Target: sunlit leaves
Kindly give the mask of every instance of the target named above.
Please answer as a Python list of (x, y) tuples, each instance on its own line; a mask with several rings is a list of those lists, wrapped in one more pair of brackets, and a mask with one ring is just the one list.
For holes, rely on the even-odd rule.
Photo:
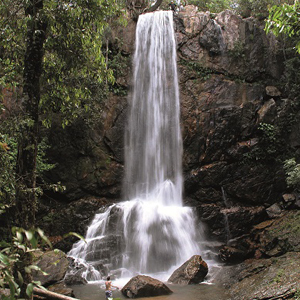
[[(111, 21), (119, 18), (122, 14), (120, 2), (113, 0), (43, 0), (43, 8), (36, 17), (47, 24), (46, 39), (44, 46), (44, 53), (43, 72), (41, 80), (41, 97), (40, 108), (43, 115), (43, 124), (49, 127), (51, 123), (51, 115), (60, 112), (62, 116), (62, 124), (66, 125), (76, 118), (78, 108), (87, 108), (95, 95), (96, 86), (101, 86), (102, 92), (104, 83), (113, 81), (112, 71), (107, 68), (105, 58), (102, 52), (103, 33), (105, 28)], [(28, 0), (3, 0), (0, 6), (0, 86), (15, 86), (22, 83), (26, 28), (31, 23), (39, 20), (33, 20), (31, 15), (25, 15), (25, 10)]]
[[(62, 116), (62, 125), (66, 127), (77, 115), (78, 108), (88, 107), (86, 104), (91, 101), (95, 85), (100, 85), (104, 82), (113, 80), (112, 71), (107, 69), (104, 56), (101, 50), (103, 37), (104, 28), (109, 25), (110, 19), (119, 15), (121, 11), (119, 6), (115, 1), (89, 0), (75, 0), (73, 1), (45, 1), (43, 13), (48, 19), (48, 23), (47, 38), (45, 44), (44, 67), (44, 73), (42, 79), (42, 90), (41, 109), (43, 114), (51, 118), (51, 113), (55, 113), (60, 112)], [(44, 125), (50, 124), (46, 119)]]
[(270, 8), (269, 13), (269, 17), (266, 23), (265, 29), (267, 33), (271, 31), (277, 36), (281, 34), (285, 34), (291, 37), (295, 37), (296, 39), (295, 48), (298, 53), (300, 53), (300, 5), (297, 0), (293, 5), (289, 5), (285, 3), (283, 5), (277, 6), (276, 5)]
[(25, 40), (24, 32), (26, 32), (25, 25), (26, 27), (26, 18), (24, 18), (24, 13), (22, 1), (12, 0), (2, 0), (0, 7), (0, 86), (17, 86), (20, 82), (23, 63)]

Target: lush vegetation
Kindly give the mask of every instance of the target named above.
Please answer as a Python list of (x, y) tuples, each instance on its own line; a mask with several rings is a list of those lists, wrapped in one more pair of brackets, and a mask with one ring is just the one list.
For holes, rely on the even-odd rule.
[[(107, 1), (97, 0), (73, 0), (69, 1), (43, 0), (3, 0), (0, 5), (0, 85), (2, 90), (1, 97), (0, 164), (1, 169), (0, 184), (0, 209), (11, 226), (17, 225), (19, 229), (14, 229), (12, 234), (8, 232), (7, 235), (13, 237), (10, 243), (1, 245), (0, 265), (1, 269), (1, 286), (9, 286), (11, 291), (10, 298), (20, 297), (27, 298), (32, 294), (31, 271), (32, 267), (31, 248), (36, 248), (37, 239), (33, 237), (37, 234), (44, 239), (42, 232), (34, 229), (37, 200), (42, 193), (43, 186), (42, 173), (53, 167), (46, 162), (45, 157), (46, 141), (40, 137), (40, 125), (51, 126), (53, 116), (59, 113), (62, 126), (67, 126), (80, 112), (88, 110), (92, 104), (102, 98), (108, 89), (108, 85), (114, 82), (113, 71), (108, 68), (103, 46), (105, 28), (122, 17), (122, 4), (114, 0)], [(14, 215), (15, 219), (10, 219), (9, 215)], [(53, 185), (56, 190), (60, 185)], [(37, 184), (37, 177), (41, 178)]]

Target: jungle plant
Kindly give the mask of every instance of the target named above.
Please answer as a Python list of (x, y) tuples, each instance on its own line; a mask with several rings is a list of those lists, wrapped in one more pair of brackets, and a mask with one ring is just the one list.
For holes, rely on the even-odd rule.
[(281, 143), (282, 143), (279, 130), (277, 126), (267, 123), (260, 123), (258, 127), (259, 142), (255, 145), (251, 151), (244, 154), (245, 161), (251, 162), (258, 161), (271, 162), (278, 159), (283, 149)]
[(18, 299), (21, 295), (22, 286), (25, 284), (26, 295), (30, 298), (33, 292), (34, 285), (42, 288), (41, 283), (37, 281), (32, 281), (32, 271), (39, 271), (46, 275), (38, 266), (27, 262), (31, 262), (31, 256), (38, 250), (38, 245), (48, 244), (51, 248), (51, 244), (41, 229), (31, 230), (25, 230), (21, 228), (13, 227), (12, 232), (13, 239), (11, 244), (6, 242), (2, 241), (0, 245), (0, 288), (9, 288), (10, 292), (9, 296), (2, 295), (2, 300), (9, 300)]
[(284, 169), (287, 177), (286, 178), (287, 183), (288, 187), (292, 187), (296, 189), (299, 189), (300, 187), (300, 164), (297, 164), (295, 158), (291, 158), (287, 160), (285, 160), (284, 165)]

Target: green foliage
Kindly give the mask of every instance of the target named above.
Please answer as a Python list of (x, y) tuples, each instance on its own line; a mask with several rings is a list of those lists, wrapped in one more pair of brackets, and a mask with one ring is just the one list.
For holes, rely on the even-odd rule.
[(24, 18), (24, 12), (22, 4), (22, 1), (10, 0), (2, 0), (0, 7), (0, 87), (10, 87), (19, 85), (23, 68), (23, 64), (25, 41), (24, 32), (26, 32), (26, 18)]
[(5, 87), (21, 85), (22, 81), (25, 50), (26, 27), (32, 23), (41, 21), (47, 24), (46, 35), (44, 46), (44, 54), (43, 71), (41, 79), (41, 92), (40, 111), (43, 116), (42, 121), (45, 126), (50, 126), (53, 114), (60, 112), (63, 127), (67, 125), (78, 116), (78, 110), (87, 110), (93, 106), (93, 101), (99, 101), (106, 92), (106, 82), (114, 83), (113, 71), (106, 66), (106, 61), (101, 49), (104, 38), (104, 30), (112, 22), (125, 23), (122, 9), (125, 4), (120, 1), (112, 0), (108, 1), (104, 0), (80, 0), (68, 1), (44, 0), (36, 20), (33, 20), (31, 15), (25, 16), (26, 5), (30, 2), (23, 0), (4, 0), (0, 6), (0, 34), (0, 86)]
[(280, 3), (280, 1), (278, 0), (237, 0), (234, 5), (235, 11), (239, 14), (244, 17), (248, 17), (252, 16), (260, 18), (266, 18), (268, 15), (268, 7)]
[(251, 162), (255, 161), (256, 162), (260, 161), (261, 162), (274, 162), (274, 160), (278, 160), (283, 150), (282, 145), (282, 141), (279, 130), (275, 125), (264, 123), (260, 123), (258, 127), (259, 142), (251, 150), (251, 151), (244, 154), (245, 161)]
[(264, 17), (264, 18), (268, 16), (268, 7), (280, 3), (280, 0), (214, 0), (210, 1), (204, 0), (192, 0), (188, 3), (198, 6), (200, 11), (209, 11), (212, 13), (218, 13), (227, 9), (232, 10), (239, 14), (243, 17), (248, 17), (252, 16), (259, 17)]
[(64, 118), (63, 125), (68, 125), (68, 123), (78, 116), (78, 110), (82, 108), (87, 109), (95, 96), (95, 91), (101, 91), (97, 86), (101, 86), (102, 92), (105, 81), (113, 83), (114, 79), (112, 71), (106, 67), (106, 60), (101, 50), (102, 46), (104, 31), (109, 24), (110, 20), (121, 14), (121, 8), (117, 2), (113, 0), (109, 1), (100, 0), (84, 1), (60, 1), (58, 5), (57, 1), (52, 0), (46, 2), (43, 12), (48, 22), (48, 27), (47, 38), (45, 43), (44, 74), (42, 78), (42, 94), (41, 105), (42, 113), (48, 116), (52, 112), (57, 113), (59, 110)]
[(300, 290), (297, 290), (294, 295), (294, 299), (297, 300), (299, 300), (300, 298)]
[[(13, 239), (11, 244), (2, 241), (0, 245), (0, 288), (10, 288), (10, 296), (2, 296), (2, 300), (11, 300), (19, 298), (22, 286), (24, 282), (24, 275), (21, 270), (25, 270), (25, 273), (30, 274), (34, 271), (39, 271), (46, 275), (38, 266), (31, 264), (26, 264), (23, 259), (26, 255), (31, 255), (38, 250), (38, 245), (48, 244), (51, 248), (51, 244), (41, 229), (29, 230), (25, 230), (21, 228), (13, 227), (12, 232)], [(26, 292), (29, 298), (32, 294), (34, 286), (40, 286), (41, 283), (32, 281), (27, 286)]]
[(292, 187), (296, 189), (299, 189), (300, 187), (300, 164), (297, 164), (295, 160), (295, 158), (290, 158), (292, 159), (285, 160), (284, 165), (284, 169), (287, 177), (286, 179), (288, 187)]
[(275, 5), (271, 7), (269, 11), (269, 15), (268, 19), (266, 23), (265, 30), (267, 33), (271, 31), (277, 36), (281, 34), (285, 34), (290, 37), (295, 37), (295, 48), (298, 53), (300, 53), (300, 21), (299, 17), (300, 13), (300, 3), (296, 0), (293, 5), (288, 5), (290, 4), (285, 3), (281, 5)]
[[(0, 134), (0, 167), (1, 171), (0, 176), (0, 212), (3, 212), (14, 205), (15, 203), (16, 188), (19, 181), (16, 174), (17, 156), (18, 147), (17, 142), (20, 132), (20, 128), (24, 126), (32, 123), (32, 121), (28, 119), (23, 119), (19, 117), (12, 117), (7, 119), (1, 123)], [(45, 184), (43, 180), (44, 173), (54, 168), (56, 166), (48, 162), (46, 152), (49, 147), (46, 138), (43, 138), (38, 145), (37, 164), (37, 168), (36, 172), (39, 179), (39, 183), (35, 190), (38, 197), (43, 193), (43, 189), (50, 189), (56, 191), (63, 191), (65, 188), (60, 183), (52, 184)]]
[(47, 143), (46, 138), (43, 138), (39, 144), (38, 145), (37, 164), (37, 175), (41, 177), (42, 177), (43, 173), (48, 171), (54, 168), (55, 166), (55, 164), (53, 164), (49, 163), (46, 156), (46, 152), (49, 147), (49, 146)]
[(187, 2), (190, 4), (192, 4), (198, 7), (200, 11), (209, 11), (212, 13), (218, 13), (225, 10), (226, 9), (232, 9), (233, 3), (233, 1), (229, 0), (210, 0), (212, 1), (204, 0), (191, 0)]
[(15, 168), (17, 152), (17, 146), (16, 141), (12, 136), (11, 138), (8, 134), (4, 134), (0, 132), (0, 167), (1, 171), (0, 176), (0, 211), (6, 209), (12, 205), (15, 199), (16, 183), (15, 172)]

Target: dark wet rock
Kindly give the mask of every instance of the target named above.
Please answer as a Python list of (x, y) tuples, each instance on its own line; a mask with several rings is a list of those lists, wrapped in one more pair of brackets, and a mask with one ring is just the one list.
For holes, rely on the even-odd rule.
[(207, 264), (202, 258), (200, 255), (195, 255), (192, 257), (181, 266), (173, 272), (173, 273), (168, 280), (168, 282), (176, 284), (184, 284), (182, 285), (191, 284), (196, 284), (202, 282), (206, 276), (208, 272), (208, 268)]
[(244, 249), (244, 251), (240, 249), (235, 248), (230, 246), (224, 245), (219, 251), (219, 257), (221, 260), (222, 261), (228, 263), (239, 263), (245, 260), (247, 257), (249, 255), (248, 250)]
[(121, 290), (122, 294), (129, 298), (150, 297), (164, 295), (168, 295), (172, 293), (172, 291), (162, 282), (156, 279), (152, 278), (148, 276), (140, 275), (133, 277)]
[(215, 279), (218, 282), (225, 286), (228, 292), (228, 297), (233, 300), (268, 299), (295, 299), (300, 287), (299, 277), (300, 271), (300, 212), (297, 210), (284, 212), (281, 217), (263, 222), (253, 227), (251, 234), (242, 238), (233, 245), (237, 248), (240, 243), (248, 243), (253, 250), (253, 258), (232, 266), (224, 266)]
[(41, 254), (37, 259), (35, 263), (42, 271), (48, 273), (45, 275), (39, 271), (33, 271), (33, 277), (35, 281), (40, 281), (42, 286), (48, 286), (63, 280), (67, 271), (69, 266), (69, 262), (66, 256), (66, 254), (61, 251), (57, 250), (58, 251), (49, 251)]
[(87, 280), (82, 277), (82, 275), (85, 270), (86, 269), (81, 269), (83, 270), (77, 270), (76, 272), (72, 272), (72, 274), (67, 274), (64, 280), (65, 284), (70, 285), (68, 286), (76, 285), (80, 285), (87, 284)]
[(67, 238), (63, 238), (64, 235), (70, 232), (75, 232), (79, 234), (84, 235), (86, 228), (93, 218), (95, 213), (101, 208), (105, 207), (110, 203), (104, 198), (88, 197), (71, 203), (65, 204), (54, 200), (50, 201), (42, 200), (39, 204), (40, 207), (38, 217), (38, 226), (45, 229), (45, 232), (48, 236), (53, 246), (67, 252), (71, 249), (72, 244), (76, 242), (79, 239), (73, 235)]
[(254, 225), (259, 223), (266, 219), (267, 215), (264, 206), (253, 207), (233, 206), (228, 208), (224, 208), (223, 202), (222, 205), (210, 204), (203, 204), (197, 206), (197, 211), (199, 218), (209, 226), (209, 235), (217, 237), (225, 242), (243, 235), (251, 230)]

